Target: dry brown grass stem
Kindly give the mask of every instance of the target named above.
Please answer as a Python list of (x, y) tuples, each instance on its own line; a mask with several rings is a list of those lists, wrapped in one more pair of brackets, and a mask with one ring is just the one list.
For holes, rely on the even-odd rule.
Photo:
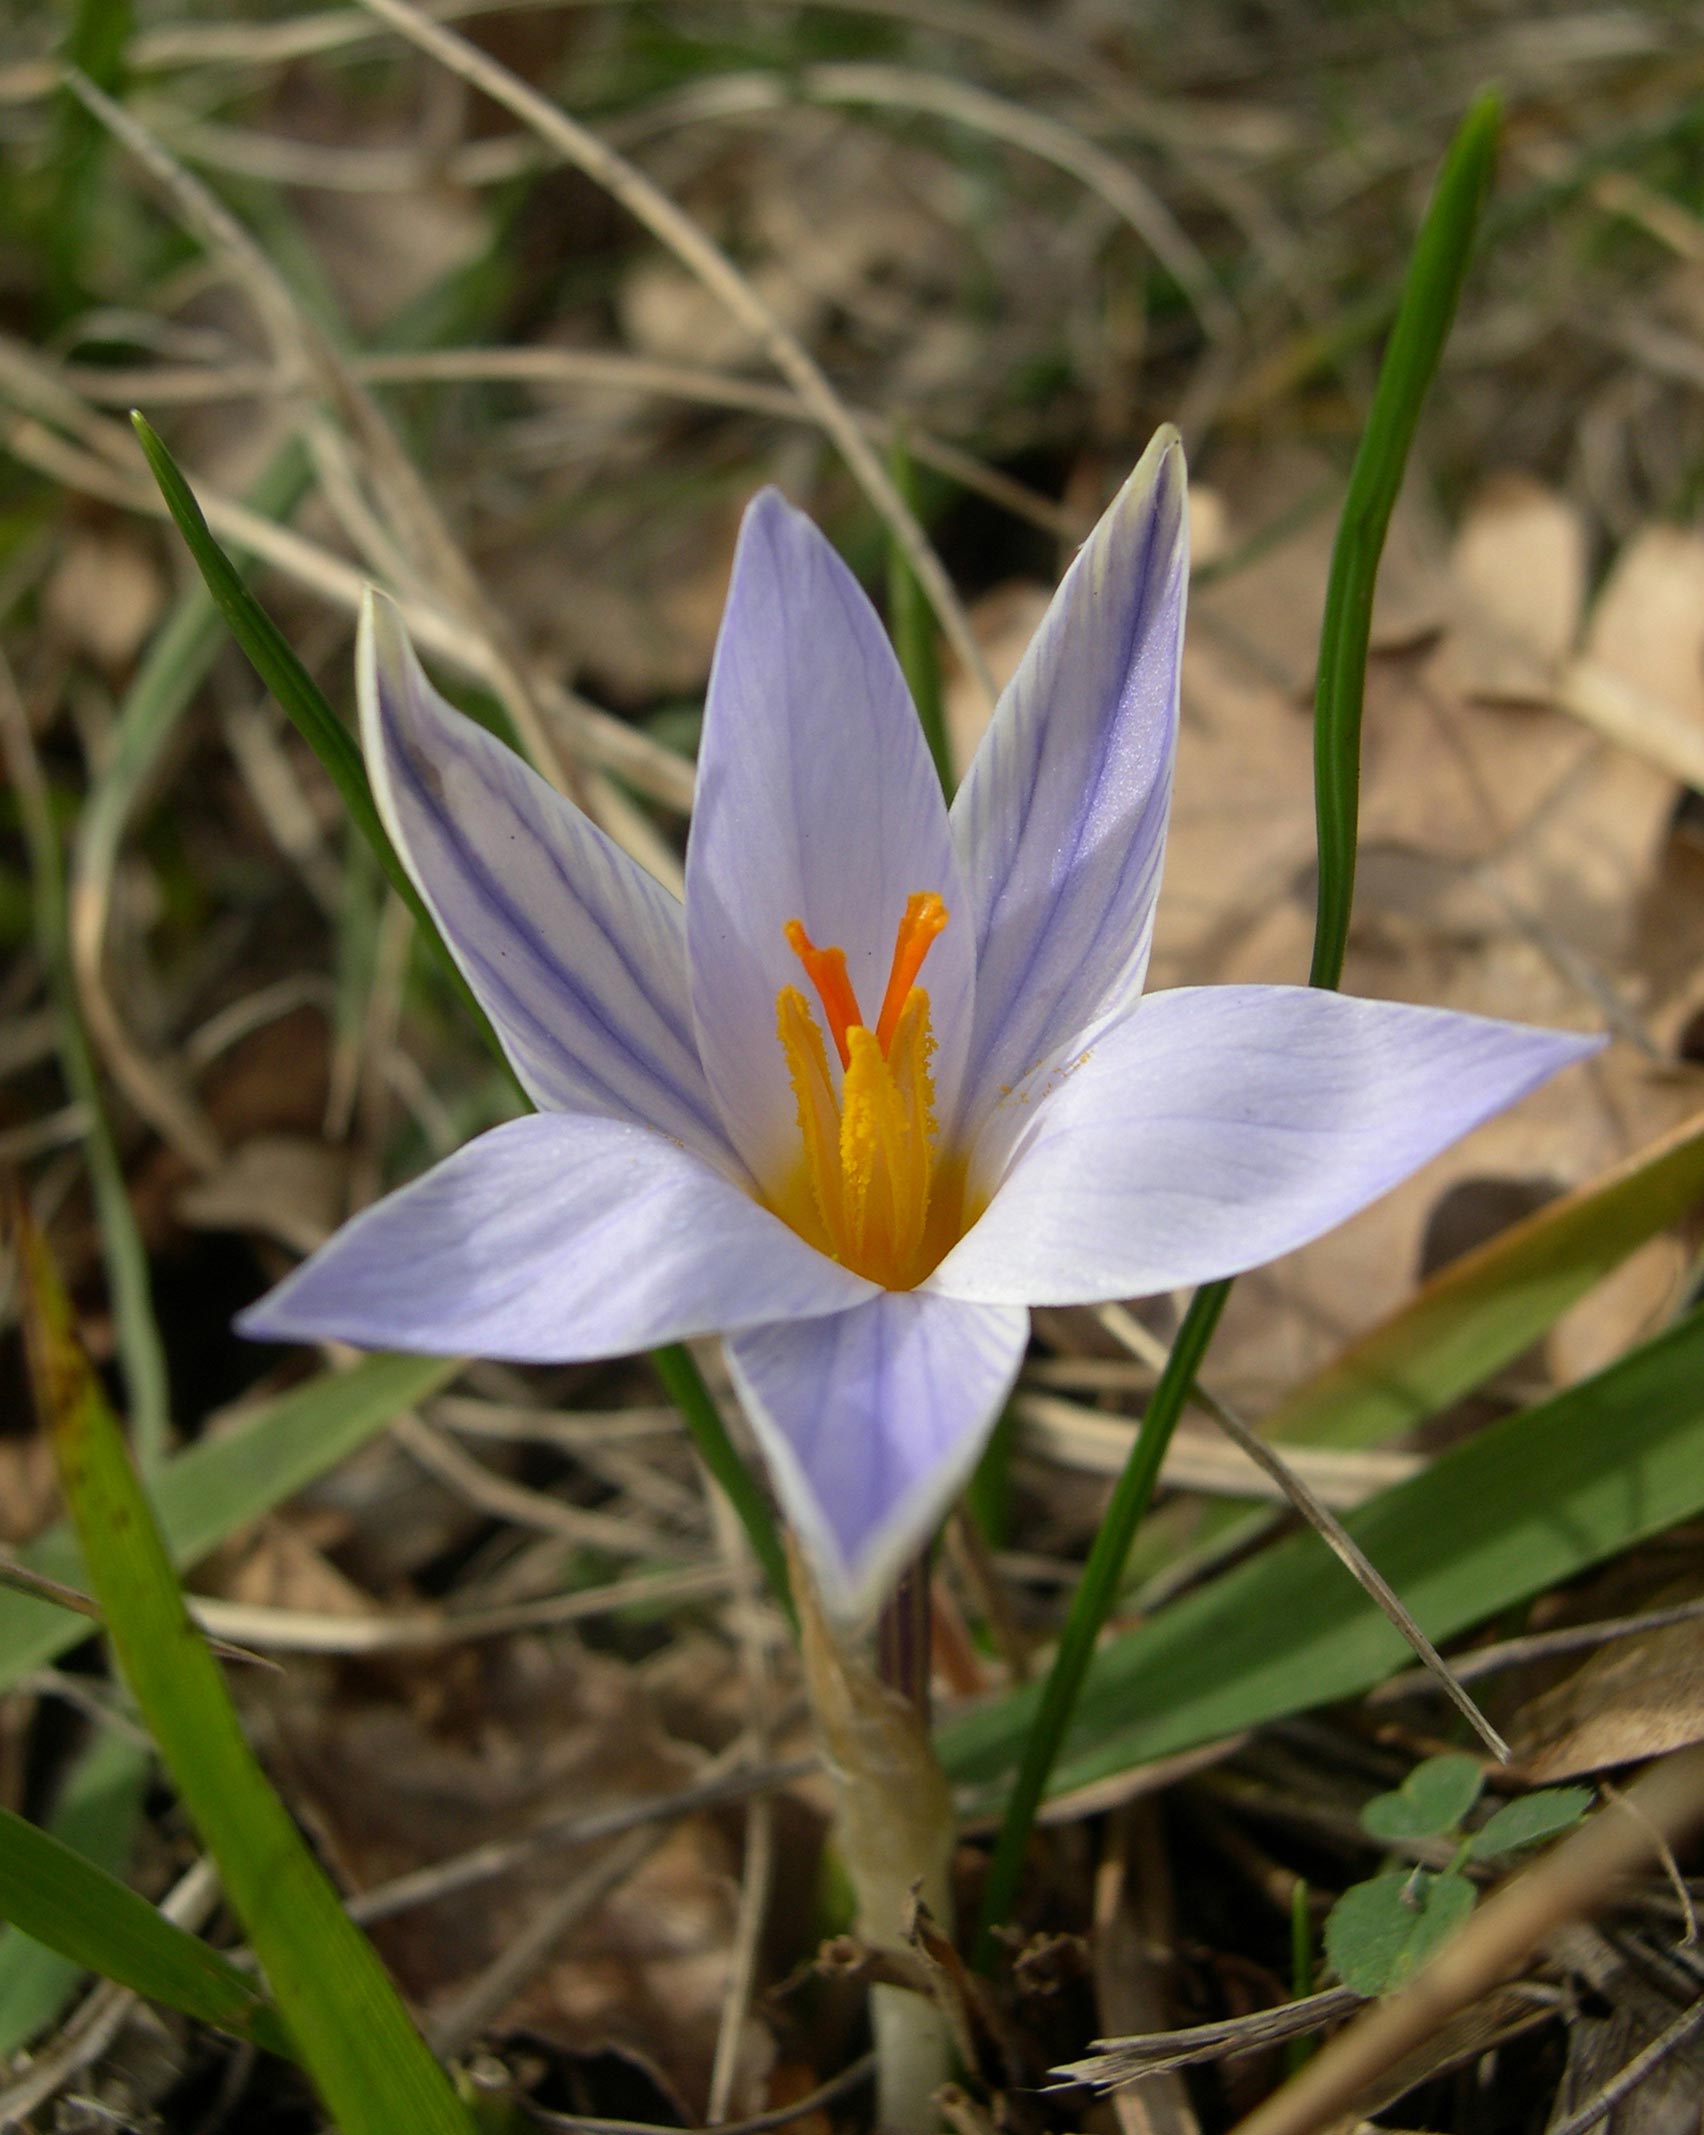
[[(298, 372), (302, 389), (315, 396), (298, 418), (325, 495), (358, 549), (388, 583), (447, 604), (484, 646), (488, 677), (532, 762), (559, 787), (569, 787), (565, 766), (508, 640), (509, 632), (381, 409), (240, 222), (141, 123), (73, 68), (65, 76), (72, 93), (154, 177), (174, 203), (184, 224), (224, 266), (253, 308), (282, 367)], [(365, 504), (363, 473), (383, 506), (382, 519)]]
[(707, 1563), (664, 1572), (646, 1573), (518, 1602), (444, 1610), (419, 1608), (362, 1614), (306, 1610), (271, 1605), (192, 1599), (190, 1612), (208, 1633), (259, 1651), (347, 1656), (439, 1651), (454, 1646), (579, 1623), (634, 1607), (707, 1601), (726, 1593), (730, 1579), (725, 1566)]
[[(1190, 1398), (1208, 1413), (1242, 1453), (1277, 1485), (1293, 1508), (1320, 1537), (1401, 1635), (1456, 1709), (1495, 1757), (1507, 1763), (1511, 1750), (1402, 1601), (1319, 1495), (1276, 1450), (1239, 1416), (1199, 1384)], [(1139, 1321), (1120, 1306), (1101, 1307), (1098, 1317), (1113, 1336), (1156, 1370), (1163, 1369), (1167, 1352)]]
[(391, 1425), (391, 1435), (406, 1453), (463, 1501), (494, 1518), (528, 1529), (552, 1534), (581, 1547), (652, 1561), (698, 1559), (702, 1545), (665, 1534), (647, 1523), (573, 1505), (556, 1496), (515, 1483), (471, 1457), (451, 1439), (415, 1415), (405, 1412)]
[(718, 298), (815, 415), (910, 564), (944, 634), (964, 668), (992, 703), (994, 692), (985, 661), (943, 566), (859, 425), (803, 345), (775, 316), (733, 262), (669, 196), (636, 166), (505, 67), (461, 37), (433, 23), (409, 0), (362, 0), (409, 40), (532, 128), (564, 158), (627, 210)]
[(711, 118), (736, 118), (803, 103), (925, 112), (1025, 151), (1077, 179), (1135, 232), (1183, 288), (1211, 339), (1229, 338), (1237, 328), (1236, 316), (1199, 251), (1163, 203), (1126, 165), (1070, 126), (975, 85), (899, 65), (847, 62), (806, 66), (784, 74), (769, 71), (722, 75), (657, 101), (645, 112), (645, 132)]
[(1704, 1747), (1669, 1756), (1645, 1774), (1622, 1802), (1609, 1804), (1529, 1869), (1500, 1888), (1408, 1987), (1367, 2013), (1321, 2052), (1296, 2078), (1239, 2123), (1234, 2135), (1314, 2135), (1354, 2108), (1357, 2098), (1402, 2056), (1436, 2034), (1449, 2019), (1518, 1971), (1553, 1932), (1610, 1904), (1619, 1883), (1704, 1820)]
[[(0, 433), (0, 442), (19, 459), (76, 491), (152, 518), (168, 516), (157, 491), (140, 469), (140, 456), (127, 427), (94, 416), (70, 395), (61, 393), (54, 372), (19, 345), (0, 334), (0, 393), (26, 409), (54, 407), (49, 420), (69, 429), (82, 441), (75, 446), (33, 414), (15, 415)], [(550, 679), (534, 676), (541, 699), (566, 728), (583, 758), (625, 778), (655, 800), (684, 813), (691, 805), (694, 772), (687, 760)], [(368, 583), (364, 573), (327, 549), (198, 482), (196, 496), (211, 528), (223, 539), (252, 553), (328, 604), (353, 617)], [(415, 643), (471, 680), (495, 687), (484, 641), (435, 604), (406, 596), (398, 602)]]
[[(767, 0), (767, 4), (793, 12), (806, 9), (899, 22), (1007, 55), (1071, 83), (1157, 139), (1172, 141), (1192, 130), (1194, 119), (1169, 100), (1144, 97), (1122, 84), (1112, 84), (1098, 54), (1054, 24), (1030, 21), (1009, 8), (976, 4), (976, 0)], [(372, 42), (377, 32), (361, 9), (332, 7), (269, 23), (181, 21), (142, 28), (131, 42), (126, 61), (136, 75), (170, 72), (180, 67), (222, 65), (242, 68), (282, 65)], [(515, 14), (634, 4), (634, 0), (426, 0), (421, 13), (438, 22), (471, 21), (492, 13)], [(25, 102), (53, 94), (58, 76), (51, 62), (30, 60), (0, 70), (0, 102)]]
[[(651, 395), (816, 426), (816, 417), (792, 390), (708, 367), (674, 364), (623, 352), (524, 347), (445, 349), (415, 353), (358, 355), (347, 359), (353, 375), (370, 384), (468, 383), (491, 382), (575, 385), (621, 393)], [(58, 376), (92, 405), (152, 407), (278, 396), (294, 389), (289, 374), (267, 364), (145, 366), (123, 370), (66, 363)], [(1083, 515), (1004, 473), (959, 446), (906, 424), (905, 439), (910, 457), (1064, 542), (1079, 543), (1091, 528)], [(849, 405), (849, 412), (876, 444), (891, 445), (898, 427), (890, 416)]]
[[(753, 1997), (757, 1987), (777, 1861), (775, 1803), (770, 1790), (749, 1796), (745, 1808), (739, 1903), (732, 1936), (710, 2076), (706, 2117), (712, 2124), (725, 2120), (744, 2056)], [(719, 1555), (729, 1569), (734, 1587), (726, 1617), (737, 1646), (749, 1707), (748, 1739), (757, 1758), (767, 1757), (773, 1749), (778, 1686), (763, 1602), (763, 1577), (732, 1505), (706, 1474), (702, 1482)]]

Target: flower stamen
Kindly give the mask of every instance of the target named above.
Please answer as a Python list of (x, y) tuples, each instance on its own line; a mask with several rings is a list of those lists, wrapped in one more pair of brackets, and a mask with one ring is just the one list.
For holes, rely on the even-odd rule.
[(929, 1061), (934, 1048), (927, 993), (913, 983), (949, 915), (941, 898), (933, 892), (911, 895), (898, 930), (889, 980), (876, 1030), (864, 1023), (840, 948), (818, 949), (797, 919), (784, 930), (817, 994), (844, 1071), (836, 1093), (823, 1036), (800, 989), (784, 986), (777, 997), (777, 1031), (789, 1068), (812, 1196), (832, 1253), (848, 1267), (891, 1288), (908, 1288), (920, 1278), (930, 1209), (936, 1126)]

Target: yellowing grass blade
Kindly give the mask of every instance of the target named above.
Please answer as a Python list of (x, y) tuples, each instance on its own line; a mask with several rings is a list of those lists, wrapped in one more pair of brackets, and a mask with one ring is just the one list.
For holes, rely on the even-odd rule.
[[(372, 1439), (401, 1410), (429, 1396), (461, 1367), (458, 1361), (382, 1354), (363, 1359), (347, 1372), (322, 1375), (256, 1409), (240, 1422), (168, 1459), (150, 1478), (151, 1501), (171, 1556), (179, 1570), (192, 1565), (238, 1529), (284, 1501)], [(47, 1664), (88, 1635), (86, 1625), (52, 1604), (0, 1584), (0, 1692), (11, 1687), (32, 1670)], [(87, 1583), (75, 1535), (61, 1522), (18, 1553), (20, 1564), (51, 1581), (73, 1586)]]
[(1411, 1301), (1284, 1400), (1262, 1423), (1267, 1436), (1319, 1445), (1358, 1447), (1379, 1443), (1442, 1409), (1517, 1357), (1593, 1285), (1704, 1199), (1704, 1120), (1698, 1116), (1601, 1177), (1540, 1209), (1442, 1270)]
[(63, 1487), (115, 1655), (182, 1800), (213, 1856), (232, 1906), (243, 1921), (284, 2024), (341, 2135), (474, 2135), (475, 2122), (423, 2041), (371, 1946), (348, 1918), (245, 1739), (218, 1665), (188, 1617), (166, 1547), (98, 1382), (74, 1337), (69, 1306), (41, 1235), (20, 1211), (17, 1227), (25, 1330), (36, 1397), (53, 1441)]

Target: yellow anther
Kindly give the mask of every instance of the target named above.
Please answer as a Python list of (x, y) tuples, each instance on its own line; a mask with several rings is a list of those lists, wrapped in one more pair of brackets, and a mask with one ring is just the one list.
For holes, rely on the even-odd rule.
[(777, 1026), (791, 1078), (811, 1193), (831, 1251), (848, 1267), (889, 1288), (909, 1288), (926, 1272), (925, 1245), (929, 1225), (936, 1125), (929, 1062), (934, 1049), (927, 993), (911, 983), (948, 917), (939, 896), (924, 892), (909, 899), (896, 942), (893, 969), (877, 1030), (864, 1026), (839, 949), (818, 950), (796, 920), (787, 925), (787, 936), (816, 989), (844, 1068), (837, 1093), (823, 1036), (801, 991), (785, 986), (777, 997)]
[(838, 1239), (844, 1229), (844, 1198), (841, 1185), (839, 1107), (822, 1037), (802, 993), (789, 986), (778, 995), (778, 1033), (789, 1068), (812, 1191), (819, 1215), (831, 1239)]

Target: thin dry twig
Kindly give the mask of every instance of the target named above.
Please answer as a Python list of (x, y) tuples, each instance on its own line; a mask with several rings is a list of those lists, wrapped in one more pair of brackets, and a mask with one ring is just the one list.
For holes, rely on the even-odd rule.
[[(169, 518), (164, 501), (139, 469), (139, 452), (126, 427), (99, 420), (62, 387), (53, 369), (21, 344), (0, 333), (0, 388), (30, 413), (13, 417), (0, 440), (16, 457), (72, 489), (151, 518)], [(658, 802), (681, 813), (691, 808), (694, 779), (692, 764), (645, 733), (541, 675), (533, 677), (539, 694), (570, 735), (580, 756), (630, 781)], [(364, 573), (320, 545), (203, 483), (195, 484), (197, 500), (213, 532), (253, 554), (346, 615), (358, 612), (368, 581)], [(443, 660), (469, 679), (495, 689), (497, 681), (484, 641), (435, 603), (405, 596), (398, 604), (412, 637), (424, 652)], [(80, 444), (72, 445), (48, 424), (67, 428)]]
[(724, 1566), (704, 1563), (669, 1572), (643, 1574), (528, 1600), (494, 1606), (363, 1614), (343, 1614), (189, 1597), (190, 1614), (208, 1631), (254, 1647), (283, 1652), (352, 1655), (431, 1650), (459, 1643), (490, 1639), (582, 1621), (635, 1606), (709, 1599), (726, 1591), (729, 1576)]
[(763, 2135), (801, 2122), (857, 2091), (874, 2076), (877, 2057), (868, 2052), (831, 2079), (796, 2100), (737, 2121), (723, 2122), (699, 2129), (678, 2130), (648, 2123), (557, 2113), (529, 2105), (525, 2109), (538, 2126), (548, 2131), (561, 2131), (561, 2135)]
[[(1090, 1407), (1054, 1393), (1021, 1387), (1012, 1404), (1027, 1449), (1086, 1472), (1117, 1475), (1126, 1463), (1137, 1424), (1128, 1415)], [(1261, 1464), (1208, 1428), (1186, 1421), (1169, 1446), (1161, 1479), (1168, 1488), (1208, 1495), (1283, 1504), (1290, 1500), (1284, 1485)], [(1426, 1463), (1416, 1455), (1392, 1450), (1295, 1447), (1285, 1453), (1288, 1466), (1322, 1501), (1334, 1508), (1351, 1509), (1379, 1491), (1412, 1478)]]
[[(1508, 1763), (1512, 1753), (1411, 1613), (1329, 1508), (1264, 1438), (1198, 1383), (1191, 1398), (1208, 1412), (1242, 1452), (1280, 1486), (1289, 1502), (1328, 1546), (1411, 1647), (1440, 1688), (1496, 1758)], [(1111, 1333), (1145, 1361), (1162, 1369), (1166, 1350), (1133, 1316), (1119, 1306), (1102, 1307), (1098, 1316)]]
[(977, 86), (909, 67), (882, 63), (844, 62), (807, 66), (786, 72), (728, 73), (677, 92), (651, 106), (643, 118), (644, 131), (711, 118), (730, 118), (803, 103), (905, 109), (928, 113), (1017, 147), (1076, 178), (1127, 224), (1178, 281), (1211, 339), (1228, 339), (1238, 328), (1235, 312), (1219, 288), (1205, 259), (1160, 199), (1126, 166), (1072, 127)]
[[(640, 1866), (661, 1843), (667, 1826), (660, 1822), (632, 1827), (606, 1847), (595, 1861), (548, 1900), (481, 1974), (432, 2015), (425, 2027), (436, 2051), (446, 2058), (462, 2050), (524, 1988), (567, 1935)], [(723, 1775), (742, 1761), (748, 1744), (741, 1736), (711, 1760), (707, 1776)]]
[[(1602, 1620), (1514, 1638), (1452, 1658), (1451, 1667), (1458, 1680), (1468, 1682), (1534, 1661), (1561, 1657), (1645, 1633), (1653, 1632), (1704, 1617), (1704, 1600), (1696, 1600), (1620, 1618)], [(1369, 1703), (1391, 1702), (1434, 1687), (1434, 1679), (1424, 1670), (1410, 1670), (1384, 1681), (1366, 1694)]]
[(1561, 2123), (1553, 2125), (1548, 2135), (1588, 2135), (1588, 2131), (1602, 2123), (1654, 2073), (1670, 2055), (1687, 2042), (1704, 2024), (1704, 1996), (1675, 2018), (1588, 2101)]
[(552, 1895), (487, 1968), (429, 2019), (424, 2028), (436, 2052), (446, 2058), (459, 2054), (522, 1991), (570, 1932), (631, 1875), (662, 1842), (662, 1827), (644, 1827), (627, 1832), (563, 1888)]
[(326, 493), (356, 543), (391, 583), (405, 590), (423, 569), (437, 597), (447, 601), (483, 642), (491, 682), (535, 767), (565, 789), (565, 767), (538, 711), (533, 691), (507, 643), (507, 633), (421, 477), (401, 447), (385, 416), (332, 343), (297, 302), (288, 285), (239, 222), (138, 120), (72, 67), (65, 76), (72, 93), (150, 171), (176, 204), (185, 223), (229, 269), (253, 306), (280, 363), (295, 370), (349, 429), (387, 514), (382, 524), (367, 510), (356, 470), (340, 433), (320, 416), (307, 422), (304, 430)]
[(1346, 1987), (1338, 1986), (1250, 2014), (1167, 2031), (1096, 2039), (1089, 2057), (1051, 2069), (1060, 2089), (1084, 2083), (1104, 2089), (1189, 2066), (1233, 2058), (1321, 2030), (1364, 2005), (1365, 1997)]
[(409, 0), (362, 0), (406, 38), (515, 115), (635, 217), (722, 301), (814, 414), (889, 529), (918, 580), (944, 634), (964, 668), (992, 702), (995, 694), (981, 650), (938, 556), (860, 428), (809, 353), (775, 316), (733, 262), (647, 175), (530, 86), (464, 38), (433, 23)]
[[(819, 427), (818, 418), (793, 390), (711, 367), (672, 363), (619, 351), (524, 347), (451, 349), (355, 355), (346, 360), (353, 375), (369, 384), (509, 382), (559, 384), (668, 398)], [(59, 375), (94, 406), (158, 406), (273, 397), (292, 391), (291, 377), (273, 364), (237, 364), (224, 366), (156, 365), (120, 370), (68, 362)], [(1090, 529), (1085, 517), (947, 440), (907, 424), (903, 434), (910, 457), (1062, 541), (1079, 542)], [(891, 445), (899, 426), (886, 414), (848, 404), (848, 412), (876, 444)]]
[(371, 1924), (490, 1880), (541, 1854), (614, 1837), (645, 1824), (674, 1821), (696, 1811), (732, 1804), (784, 1786), (817, 1770), (818, 1760), (814, 1753), (776, 1762), (738, 1765), (664, 1795), (633, 1800), (608, 1809), (558, 1816), (514, 1838), (490, 1841), (448, 1859), (402, 1875), (349, 1900), (347, 1910), (358, 1923)]
[(571, 1504), (557, 1497), (510, 1481), (471, 1457), (451, 1439), (414, 1414), (405, 1412), (393, 1421), (390, 1433), (410, 1456), (448, 1488), (485, 1513), (521, 1526), (560, 1536), (579, 1545), (647, 1559), (696, 1558), (701, 1551), (698, 1543), (664, 1535), (650, 1525)]

